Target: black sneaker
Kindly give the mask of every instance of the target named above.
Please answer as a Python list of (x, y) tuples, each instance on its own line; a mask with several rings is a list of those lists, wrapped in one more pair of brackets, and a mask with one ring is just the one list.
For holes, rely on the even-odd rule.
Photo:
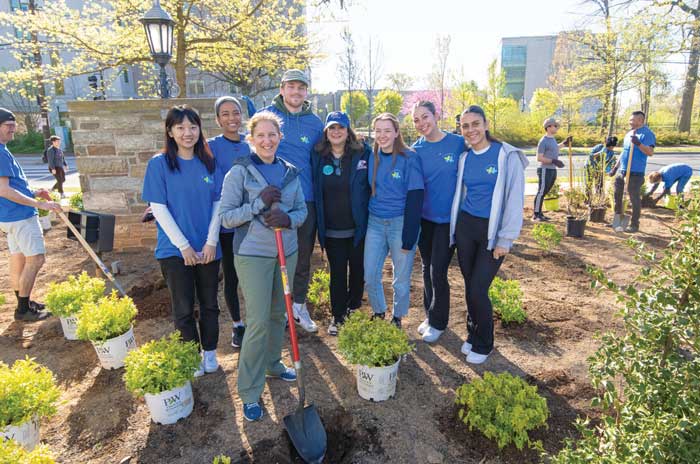
[(373, 313), (371, 317), (371, 320), (380, 319), (385, 319), (385, 312), (381, 312), (383, 313)]
[(539, 213), (539, 217), (541, 221), (548, 221), (551, 219), (547, 217), (542, 213)]
[(14, 319), (18, 321), (40, 321), (45, 319), (51, 316), (51, 312), (44, 310), (38, 310), (30, 305), (29, 309), (23, 312), (15, 309)]
[(30, 307), (32, 307), (35, 309), (40, 311), (45, 310), (45, 304), (31, 300), (29, 302)]
[(393, 317), (391, 323), (394, 324), (397, 328), (401, 329), (402, 327), (402, 325), (401, 318), (395, 317)]
[(234, 326), (232, 332), (232, 340), (231, 345), (235, 348), (239, 348), (242, 346), (242, 342), (244, 337), (245, 330), (245, 326)]
[(624, 229), (624, 232), (629, 233), (636, 233), (639, 231), (639, 227), (637, 226), (629, 226)]
[(531, 220), (536, 222), (540, 222), (542, 220), (539, 215), (535, 213), (532, 217)]

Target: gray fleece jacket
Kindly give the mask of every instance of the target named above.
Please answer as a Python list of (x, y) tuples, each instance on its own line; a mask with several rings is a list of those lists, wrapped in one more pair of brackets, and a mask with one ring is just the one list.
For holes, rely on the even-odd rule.
[[(266, 225), (262, 216), (267, 210), (259, 194), (268, 184), (256, 165), (262, 162), (254, 153), (253, 155), (238, 158), (224, 179), (221, 199), (220, 212), (222, 226), (235, 229), (233, 244), (234, 254), (246, 256), (265, 257), (277, 257), (277, 251), (274, 230)], [(281, 184), (282, 198), (278, 208), (288, 214), (291, 223), (289, 229), (283, 229), (282, 233), (286, 257), (297, 251), (297, 234), (296, 229), (302, 225), (308, 215), (297, 168), (278, 157), (275, 162), (284, 164), (286, 168)]]
[[(525, 180), (524, 172), (529, 163), (522, 150), (503, 142), (498, 158), (498, 174), (493, 194), (488, 229), (488, 242), (487, 249), (492, 250), (497, 246), (510, 250), (513, 243), (520, 235), (523, 219)], [(460, 206), (467, 193), (463, 180), (465, 161), (468, 151), (460, 156), (458, 168), (457, 184), (451, 210), (450, 229), (450, 246), (455, 243), (455, 230)]]

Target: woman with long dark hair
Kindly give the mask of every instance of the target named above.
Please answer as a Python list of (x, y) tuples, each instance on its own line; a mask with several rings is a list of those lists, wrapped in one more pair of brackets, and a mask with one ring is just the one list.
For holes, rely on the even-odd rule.
[(339, 327), (350, 311), (360, 308), (364, 284), (364, 240), (367, 228), (368, 206), (371, 193), (368, 181), (368, 161), (371, 150), (369, 146), (360, 142), (352, 128), (347, 113), (331, 112), (327, 117), (322, 139), (316, 146), (312, 158), (312, 169), (318, 236), (321, 248), (325, 250), (330, 267), (330, 296), (333, 319), (328, 328), (328, 333), (333, 336), (337, 335)]
[(401, 328), (401, 319), (408, 313), (410, 292), (411, 274), (419, 231), (424, 187), (422, 174), (414, 152), (403, 142), (398, 119), (392, 113), (382, 113), (374, 119), (373, 124), (375, 139), (374, 148), (369, 161), (369, 176), (372, 194), (369, 203), (368, 227), (365, 242), (364, 266), (366, 287), (375, 318), (384, 318), (387, 308), (382, 283), (383, 268), (387, 255), (391, 255), (393, 275), (393, 300), (392, 323)]
[(472, 105), (461, 115), (461, 132), (470, 147), (459, 159), (457, 182), (451, 211), (450, 232), (451, 243), (456, 243), (459, 263), (465, 284), (468, 336), (461, 349), (468, 363), (479, 364), (485, 362), (494, 345), (493, 309), (488, 294), (489, 288), (514, 240), (518, 238), (522, 226), (525, 182), (524, 171), (529, 163), (522, 151), (506, 143), (498, 141), (490, 135), (484, 111), (478, 106)]
[[(218, 273), (221, 251), (218, 243), (220, 223), (218, 211), (220, 200), (220, 184), (216, 179), (215, 161), (207, 146), (202, 130), (201, 119), (195, 110), (186, 105), (178, 105), (169, 110), (165, 123), (165, 146), (162, 153), (155, 155), (149, 162), (145, 173), (142, 198), (149, 203), (157, 223), (157, 241), (155, 256), (159, 263), (170, 294), (174, 322), (184, 341), (200, 342), (203, 352), (203, 361), (195, 375), (200, 376), (218, 370), (216, 354), (219, 333), (217, 292), (218, 288)], [(199, 324), (194, 318), (195, 294), (199, 303)]]

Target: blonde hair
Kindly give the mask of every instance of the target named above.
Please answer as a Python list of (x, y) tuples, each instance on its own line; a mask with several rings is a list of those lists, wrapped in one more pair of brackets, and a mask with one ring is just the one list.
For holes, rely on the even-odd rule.
[(270, 111), (262, 111), (255, 114), (251, 117), (247, 123), (247, 128), (249, 133), (247, 137), (250, 141), (258, 124), (264, 121), (268, 121), (272, 123), (281, 135), (281, 128), (283, 121), (277, 115)]
[(648, 174), (648, 181), (651, 183), (656, 184), (654, 183), (659, 183), (662, 181), (662, 177), (661, 173), (657, 171), (654, 171)]
[[(402, 135), (400, 131), (400, 126), (398, 118), (394, 115), (390, 113), (381, 113), (372, 120), (372, 128), (374, 129), (378, 121), (390, 121), (398, 135), (394, 142), (392, 150), (392, 169), (395, 164), (397, 155), (406, 156), (406, 152), (413, 150), (407, 146), (403, 139)], [(376, 193), (376, 176), (379, 163), (380, 149), (378, 142), (375, 141), (373, 149), (374, 153), (374, 168), (371, 183), (373, 197)]]

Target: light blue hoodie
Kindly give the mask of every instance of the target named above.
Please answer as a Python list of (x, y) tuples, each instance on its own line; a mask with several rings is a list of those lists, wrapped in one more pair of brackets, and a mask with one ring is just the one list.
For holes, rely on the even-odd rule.
[[(492, 250), (497, 246), (510, 250), (514, 241), (519, 237), (522, 226), (523, 216), (525, 181), (525, 169), (529, 163), (522, 150), (503, 142), (498, 158), (498, 174), (492, 198), (492, 203), (489, 220), (487, 249)], [(460, 157), (459, 162), (456, 189), (452, 204), (450, 222), (450, 245), (455, 244), (455, 230), (460, 206), (467, 193), (466, 188), (462, 182), (466, 157), (470, 151), (465, 151)]]

